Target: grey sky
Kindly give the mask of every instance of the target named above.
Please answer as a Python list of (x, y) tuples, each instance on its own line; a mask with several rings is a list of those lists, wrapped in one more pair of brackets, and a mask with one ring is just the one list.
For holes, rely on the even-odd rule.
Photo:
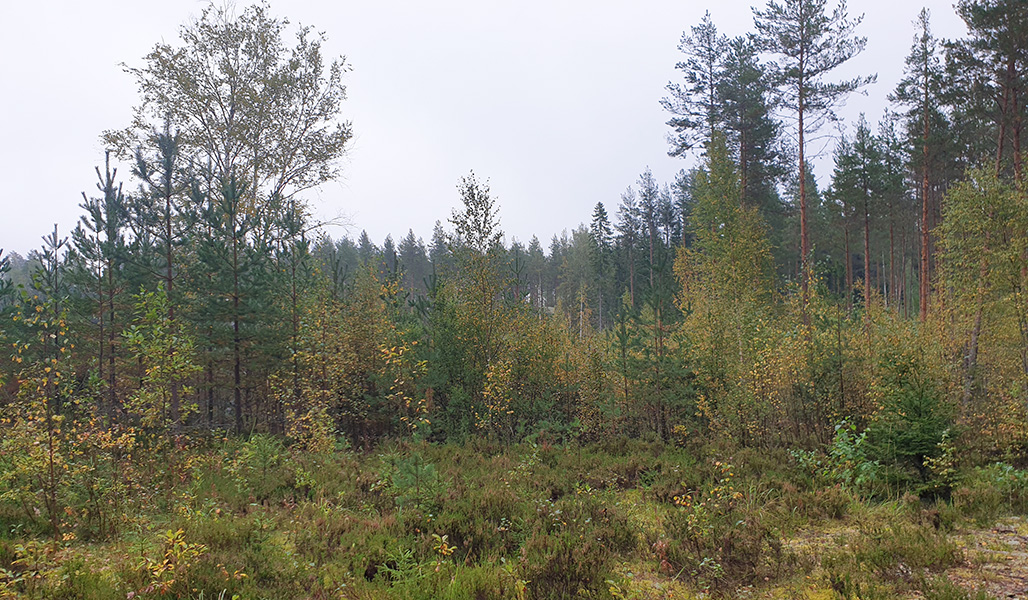
[[(550, 236), (588, 221), (597, 200), (613, 211), (621, 193), (649, 165), (658, 181), (668, 181), (694, 161), (666, 157), (667, 114), (658, 106), (668, 80), (677, 79), (678, 39), (709, 10), (719, 30), (732, 36), (752, 30), (750, 0), (650, 2), (564, 1), (366, 1), (295, 0), (271, 3), (272, 14), (327, 32), (326, 52), (345, 55), (353, 70), (346, 78), (348, 96), (343, 115), (352, 121), (356, 137), (343, 164), (343, 179), (306, 194), (319, 218), (346, 216), (354, 237), (364, 228), (378, 245), (390, 232), (398, 241), (410, 228), (428, 240), (435, 220), (445, 221), (457, 201), (456, 180), (470, 170), (490, 181), (507, 237), (527, 241), (535, 233), (547, 246)], [(75, 226), (82, 192), (95, 193), (95, 166), (103, 163), (100, 131), (126, 126), (137, 99), (133, 82), (118, 64), (140, 65), (142, 56), (160, 39), (175, 44), (179, 26), (199, 14), (206, 3), (190, 0), (154, 2), (97, 0), (42, 3), (6, 2), (0, 12), (6, 35), (0, 37), (0, 170), (3, 178), (0, 248), (26, 253), (57, 223), (65, 235)], [(912, 22), (923, 5), (931, 8), (936, 36), (955, 37), (965, 33), (948, 0), (850, 0), (850, 15), (866, 13), (858, 32), (869, 39), (866, 51), (839, 70), (838, 77), (878, 72), (879, 80), (864, 96), (853, 96), (840, 114), (851, 124), (862, 110), (876, 124), (900, 75), (914, 35)], [(830, 176), (830, 157), (814, 163), (821, 184)], [(328, 233), (340, 238), (347, 230), (332, 227)]]

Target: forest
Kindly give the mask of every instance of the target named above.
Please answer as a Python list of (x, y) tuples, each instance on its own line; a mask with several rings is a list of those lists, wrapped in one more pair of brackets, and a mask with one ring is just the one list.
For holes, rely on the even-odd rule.
[(873, 73), (841, 80), (836, 69), (865, 48), (858, 16), (827, 0), (771, 0), (753, 10), (751, 33), (733, 38), (720, 33), (709, 13), (681, 34), (676, 79), (664, 89), (669, 154), (701, 159), (667, 183), (644, 170), (610, 210), (600, 201), (583, 224), (548, 241), (507, 242), (489, 178), (470, 172), (455, 183), (452, 212), (439, 218), (428, 243), (410, 231), (377, 243), (365, 233), (333, 240), (313, 216), (304, 194), (338, 177), (356, 126), (345, 120), (346, 62), (322, 55), (323, 33), (289, 24), (262, 3), (232, 12), (213, 4), (126, 71), (140, 94), (121, 128), (98, 132), (105, 148), (74, 231), (51, 230), (28, 256), (0, 255), (0, 599), (653, 598), (986, 599), (1024, 594), (1028, 571), (1028, 197), (1021, 137), (1028, 106), (1028, 5), (1021, 0), (958, 0), (953, 8), (968, 28), (964, 39), (937, 39), (927, 9), (912, 25), (904, 73), (879, 124), (861, 118), (835, 142), (830, 183), (819, 187), (810, 169), (810, 139), (828, 134), (840, 103), (876, 80)]

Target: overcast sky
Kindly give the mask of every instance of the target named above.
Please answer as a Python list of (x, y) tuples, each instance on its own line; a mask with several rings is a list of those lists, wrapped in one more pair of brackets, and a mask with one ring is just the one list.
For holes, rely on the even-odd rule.
[[(345, 55), (353, 70), (346, 76), (348, 99), (342, 108), (356, 135), (343, 164), (343, 178), (306, 194), (319, 218), (345, 217), (352, 225), (328, 230), (332, 237), (357, 236), (364, 228), (378, 245), (390, 232), (397, 241), (411, 228), (428, 241), (435, 220), (445, 221), (457, 203), (456, 182), (471, 170), (491, 184), (508, 242), (514, 237), (527, 242), (535, 233), (546, 247), (551, 236), (589, 220), (595, 202), (603, 201), (612, 213), (621, 194), (648, 165), (661, 183), (695, 160), (667, 157), (667, 116), (658, 105), (667, 83), (680, 77), (674, 66), (681, 56), (677, 47), (683, 31), (698, 23), (707, 9), (721, 32), (736, 36), (753, 29), (749, 0), (640, 2), (586, 1), (380, 1), (295, 0), (271, 3), (271, 13), (326, 32), (328, 55)], [(72, 230), (80, 214), (81, 191), (96, 192), (94, 167), (104, 160), (100, 132), (126, 126), (138, 97), (132, 80), (119, 65), (141, 66), (143, 56), (160, 40), (176, 45), (180, 25), (199, 15), (206, 1), (59, 0), (45, 3), (3, 2), (0, 13), (5, 32), (0, 38), (0, 192), (0, 248), (26, 253), (57, 223), (63, 235)], [(853, 96), (840, 114), (851, 124), (862, 111), (875, 124), (900, 76), (914, 33), (912, 22), (923, 5), (931, 9), (936, 36), (959, 37), (966, 33), (949, 0), (852, 0), (850, 15), (866, 14), (858, 32), (869, 39), (866, 51), (839, 70), (838, 77), (877, 73), (879, 81), (862, 96)], [(814, 164), (820, 184), (830, 176), (830, 155)]]

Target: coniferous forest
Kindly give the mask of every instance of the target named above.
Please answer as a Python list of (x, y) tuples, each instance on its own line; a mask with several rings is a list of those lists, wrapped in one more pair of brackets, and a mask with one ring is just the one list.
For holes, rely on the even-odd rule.
[(488, 173), (469, 173), (455, 183), (452, 211), (440, 215), (428, 242), (410, 231), (378, 241), (365, 234), (332, 240), (313, 216), (304, 194), (337, 177), (354, 130), (346, 119), (346, 63), (322, 55), (323, 33), (289, 26), (264, 3), (233, 11), (212, 5), (125, 72), (138, 87), (138, 104), (101, 136), (105, 149), (82, 200), (76, 229), (50, 232), (29, 256), (0, 252), (0, 598), (95, 599), (484, 598), (881, 598), (984, 599), (1025, 593), (1028, 493), (1028, 196), (1021, 138), (1028, 107), (1028, 5), (1021, 0), (958, 0), (953, 7), (969, 31), (961, 40), (936, 38), (927, 9), (912, 26), (904, 73), (879, 124), (861, 118), (833, 142), (834, 171), (821, 187), (811, 173), (811, 140), (829, 133), (841, 103), (876, 80), (871, 72), (845, 80), (838, 69), (864, 49), (859, 15), (826, 0), (772, 0), (754, 10), (750, 34), (731, 38), (709, 16), (685, 28), (664, 98), (670, 154), (701, 158), (672, 181), (657, 181), (649, 170), (563, 235), (508, 244)]

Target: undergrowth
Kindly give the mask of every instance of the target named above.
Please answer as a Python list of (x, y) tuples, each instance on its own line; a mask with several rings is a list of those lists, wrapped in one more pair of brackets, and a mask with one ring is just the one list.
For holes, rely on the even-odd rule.
[[(69, 532), (56, 541), (13, 504), (0, 504), (0, 598), (156, 599), (417, 598), (657, 598), (660, 590), (681, 589), (727, 599), (743, 589), (794, 589), (798, 580), (839, 598), (883, 598), (918, 592), (926, 598), (984, 598), (947, 582), (940, 574), (965, 560), (950, 534), (962, 524), (990, 523), (1002, 515), (1023, 513), (1028, 505), (1028, 475), (1004, 463), (947, 474), (950, 499), (916, 494), (916, 487), (889, 489), (867, 474), (857, 437), (843, 438), (848, 447), (821, 455), (700, 446), (685, 449), (657, 442), (622, 439), (579, 445), (460, 446), (402, 442), (359, 453), (344, 447), (319, 454), (303, 453), (262, 435), (245, 442), (218, 440), (179, 451), (180, 478), (173, 489), (159, 491), (163, 501), (121, 517), (105, 540)], [(167, 458), (154, 454), (139, 474)]]

